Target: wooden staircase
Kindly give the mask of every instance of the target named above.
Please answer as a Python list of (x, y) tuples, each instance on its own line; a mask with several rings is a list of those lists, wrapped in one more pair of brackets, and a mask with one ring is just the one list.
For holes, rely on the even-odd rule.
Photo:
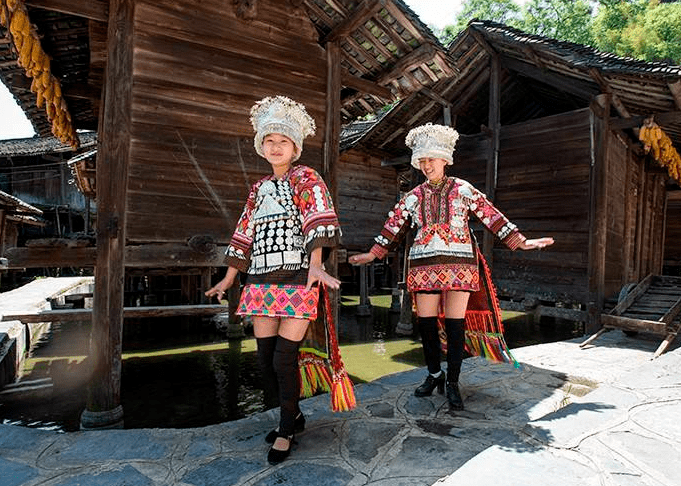
[(583, 342), (579, 347), (584, 347), (592, 342), (605, 332), (614, 329), (620, 329), (628, 333), (645, 332), (663, 336), (664, 339), (654, 354), (654, 359), (662, 354), (676, 337), (681, 326), (681, 277), (654, 275), (650, 274), (628, 292), (626, 286), (621, 293), (617, 304), (609, 313), (601, 315), (602, 328), (596, 333)]

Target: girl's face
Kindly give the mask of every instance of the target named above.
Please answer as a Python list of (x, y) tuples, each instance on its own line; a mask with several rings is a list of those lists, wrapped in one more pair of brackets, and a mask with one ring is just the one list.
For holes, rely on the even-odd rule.
[(441, 158), (433, 158), (428, 157), (419, 159), (419, 167), (422, 172), (427, 178), (429, 182), (438, 182), (445, 176), (445, 166), (448, 165), (448, 161)]
[(291, 139), (284, 135), (276, 133), (272, 133), (265, 136), (262, 143), (262, 151), (266, 159), (273, 167), (282, 167), (290, 165), (297, 150), (296, 146)]

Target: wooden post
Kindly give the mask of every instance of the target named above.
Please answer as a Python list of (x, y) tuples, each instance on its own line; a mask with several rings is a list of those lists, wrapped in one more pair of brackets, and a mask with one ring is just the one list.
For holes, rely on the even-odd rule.
[[(491, 136), (487, 164), (485, 190), (488, 199), (492, 202), (494, 201), (497, 183), (500, 139), (500, 71), (501, 70), (499, 56), (495, 54), (491, 56), (488, 121)], [(484, 231), (483, 240), (483, 248), (482, 250), (488, 265), (492, 270), (493, 264), (493, 257), (494, 235), (488, 231)]]
[(586, 324), (585, 333), (591, 334), (597, 331), (600, 326), (600, 314), (603, 310), (604, 298), (605, 272), (607, 237), (608, 207), (607, 181), (608, 175), (609, 129), (610, 95), (604, 94), (597, 97), (598, 105), (591, 108), (598, 110), (598, 115), (591, 124), (592, 136), (592, 156), (590, 172), (589, 256), (589, 317)]
[[(327, 65), (326, 121), (325, 130), (323, 172), (323, 177), (330, 190), (334, 204), (338, 205), (338, 180), (337, 173), (339, 153), (341, 124), (340, 120), (341, 100), (340, 96), (341, 88), (341, 52), (339, 40), (326, 43)], [(331, 300), (333, 317), (337, 331), (339, 328), (339, 316), (340, 294), (339, 290), (330, 290), (329, 295)], [(338, 276), (338, 250), (333, 249), (329, 258), (326, 263), (327, 271), (334, 276)]]
[(85, 410), (81, 416), (81, 428), (88, 430), (106, 428), (118, 428), (123, 426), (123, 412), (120, 399), (123, 314), (123, 302), (127, 180), (131, 141), (130, 128), (131, 124), (134, 0), (110, 0), (107, 43), (108, 54), (99, 131), (99, 143), (97, 167), (97, 259), (95, 269), (95, 286), (89, 359), (91, 363), (92, 374), (89, 383)]

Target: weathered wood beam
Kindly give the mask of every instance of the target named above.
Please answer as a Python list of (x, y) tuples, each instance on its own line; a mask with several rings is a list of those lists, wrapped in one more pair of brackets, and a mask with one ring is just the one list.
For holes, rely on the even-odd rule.
[(631, 116), (627, 109), (613, 90), (608, 82), (599, 70), (595, 68), (591, 68), (589, 71), (590, 76), (598, 83), (602, 91), (610, 95), (610, 101), (612, 105), (617, 111), (622, 118), (630, 118)]
[(109, 16), (109, 2), (105, 0), (25, 0), (26, 5), (46, 10), (53, 11), (86, 18), (92, 20), (103, 22), (108, 22)]
[(613, 130), (620, 130), (630, 128), (640, 127), (646, 118), (653, 116), (655, 121), (659, 125), (663, 126), (668, 123), (681, 123), (681, 111), (673, 111), (669, 112), (644, 115), (636, 115), (629, 118), (612, 117), (610, 123)]
[(439, 94), (428, 88), (423, 88), (419, 91), (427, 96), (433, 100), (443, 105), (443, 107), (451, 107), (451, 102)]
[(502, 56), (502, 66), (509, 71), (514, 71), (523, 75), (552, 86), (564, 92), (590, 100), (600, 92), (598, 86), (581, 80), (567, 78), (536, 67), (528, 63)]
[[(153, 306), (127, 307), (123, 309), (123, 318), (173, 317), (178, 316), (206, 316), (219, 314), (227, 311), (227, 306), (216, 304), (199, 304), (195, 305)], [(17, 320), (23, 323), (31, 323), (75, 321), (92, 321), (92, 309), (55, 309), (29, 313), (7, 314), (2, 316), (1, 321), (8, 321)]]
[[(491, 53), (490, 66), (489, 89), (488, 116), (488, 124), (491, 131), (490, 143), (487, 160), (485, 184), (485, 191), (488, 198), (491, 202), (494, 202), (496, 193), (498, 177), (498, 166), (500, 146), (501, 114), (501, 67), (499, 54)], [(494, 236), (490, 231), (485, 231), (483, 237), (483, 252), (490, 268), (493, 268), (493, 256)]]
[(424, 39), (423, 34), (404, 13), (398, 6), (394, 4), (392, 0), (388, 0), (385, 6), (388, 13), (400, 24), (416, 39), (421, 43)]
[(641, 331), (650, 332), (658, 335), (662, 335), (666, 334), (667, 325), (662, 322), (643, 319), (636, 319), (625, 317), (605, 314), (600, 317), (604, 327), (635, 331)]
[[(341, 51), (340, 40), (326, 43), (327, 71), (326, 96), (326, 110), (324, 139), (323, 176), (329, 187), (333, 201), (337, 204), (338, 198), (338, 168), (340, 157), (339, 147), (340, 143), (341, 124), (340, 115), (341, 103), (340, 94), (342, 81), (341, 60)], [(340, 294), (338, 289), (329, 289), (329, 295), (332, 306), (333, 322), (339, 322), (340, 312)], [(326, 263), (327, 268), (331, 275), (338, 276), (338, 250), (334, 247)]]
[[(145, 244), (147, 245), (125, 246), (125, 268), (146, 268), (165, 267), (172, 268), (195, 267), (217, 267), (224, 266), (224, 258), (225, 246), (216, 246), (215, 251), (208, 254), (202, 253), (192, 249), (186, 245), (170, 244)], [(2, 269), (72, 267), (83, 268), (94, 267), (96, 263), (96, 248), (92, 247), (79, 248), (53, 247), (13, 247), (5, 250), (3, 255), (7, 260), (7, 266)]]
[(473, 27), (469, 27), (469, 31), (478, 44), (480, 44), (487, 53), (491, 55), (498, 55), (498, 51), (488, 42), (482, 34)]
[(641, 296), (649, 289), (654, 275), (650, 274), (640, 282), (635, 288), (628, 292), (625, 298), (620, 302), (611, 310), (609, 314), (614, 316), (618, 316), (622, 314), (627, 308), (631, 306), (636, 299)]
[(590, 302), (589, 307), (590, 318), (586, 325), (586, 333), (594, 333), (600, 326), (601, 312), (603, 308), (605, 279), (608, 213), (608, 182), (610, 175), (608, 163), (609, 142), (610, 94), (601, 94), (592, 103), (594, 112), (598, 114), (596, 103), (600, 104), (602, 115), (597, 115), (595, 126), (595, 135), (591, 149), (592, 153), (592, 164), (590, 168), (589, 183), (589, 231), (588, 270)]
[(681, 111), (681, 79), (673, 83), (668, 83), (668, 86), (674, 98), (676, 106)]
[(107, 40), (108, 61), (104, 78), (104, 92), (100, 122), (97, 173), (97, 257), (95, 269), (95, 287), (89, 356), (92, 362), (92, 372), (88, 387), (85, 411), (81, 414), (81, 429), (96, 429), (122, 426), (123, 412), (121, 401), (121, 371), (126, 225), (127, 214), (126, 207), (131, 138), (131, 121), (135, 0), (110, 0)]
[(377, 82), (382, 85), (407, 73), (419, 65), (432, 60), (435, 55), (435, 50), (431, 44), (424, 44), (407, 55), (403, 57), (393, 66), (391, 70), (380, 76)]
[(321, 40), (321, 44), (325, 44), (331, 42), (342, 39), (356, 30), (377, 13), (380, 9), (384, 7), (387, 0), (363, 0), (352, 13), (339, 24)]
[(528, 56), (537, 67), (543, 70), (545, 69), (545, 66), (543, 62), (539, 57), (534, 49), (529, 46), (525, 45), (521, 47), (524, 53)]
[(344, 70), (341, 73), (341, 84), (346, 87), (354, 89), (362, 93), (374, 95), (385, 100), (392, 100), (394, 96), (391, 90), (372, 81), (355, 76)]

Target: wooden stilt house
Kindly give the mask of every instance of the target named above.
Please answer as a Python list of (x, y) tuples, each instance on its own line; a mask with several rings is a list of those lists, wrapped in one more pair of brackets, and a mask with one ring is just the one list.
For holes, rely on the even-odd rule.
[[(121, 423), (120, 384), (124, 278), (131, 271), (200, 272), (204, 288), (209, 286), (212, 269), (223, 265), (223, 252), (251, 185), (270, 169), (255, 153), (248, 113), (254, 102), (266, 96), (284, 94), (304, 104), (317, 123), (317, 135), (306, 141), (301, 162), (317, 168), (333, 188), (343, 225), (353, 220), (358, 199), (369, 195), (379, 172), (368, 170), (362, 158), (341, 163), (338, 159), (340, 124), (377, 111), (387, 104), (453, 75), (452, 60), (439, 42), (401, 0), (241, 0), (226, 1), (154, 0), (0, 0), (5, 27), (0, 30), (0, 74), (43, 137), (51, 132), (76, 149), (79, 129), (97, 130), (96, 181), (89, 173), (77, 177), (96, 191), (96, 248), (73, 248), (61, 252), (16, 247), (5, 252), (9, 267), (43, 266), (47, 260), (65, 265), (94, 266), (95, 284), (91, 357), (94, 371), (86, 409), (81, 422), (84, 428), (108, 427)], [(355, 192), (342, 190), (348, 180), (356, 182)], [(37, 42), (41, 48), (28, 50), (20, 48)], [(345, 237), (352, 239), (351, 224)]]
[(529, 237), (554, 236), (557, 244), (543, 251), (513, 253), (492, 240), (488, 232), (477, 234), (490, 264), (504, 307), (587, 321), (587, 330), (595, 330), (606, 298), (616, 297), (623, 285), (643, 279), (649, 273), (662, 273), (664, 254), (670, 263), (679, 261), (678, 236), (681, 223), (678, 214), (679, 179), (667, 165), (646, 152), (638, 137), (645, 120), (651, 117), (669, 139), (676, 152), (681, 151), (681, 67), (621, 58), (583, 46), (524, 33), (503, 25), (485, 21), (472, 21), (447, 49), (455, 61), (456, 73), (406, 97), (362, 135), (355, 134), (345, 154), (365, 153), (387, 164), (408, 164), (408, 151), (403, 142), (409, 129), (427, 122), (451, 124), (461, 133), (451, 173), (465, 179), (484, 190), (493, 201)]

